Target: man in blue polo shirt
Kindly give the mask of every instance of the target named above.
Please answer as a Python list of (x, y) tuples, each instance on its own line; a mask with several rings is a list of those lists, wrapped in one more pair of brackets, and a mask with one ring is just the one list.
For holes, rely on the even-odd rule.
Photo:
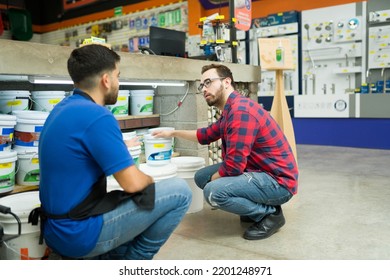
[[(186, 213), (191, 201), (191, 191), (184, 179), (174, 178), (155, 183), (151, 177), (145, 174), (136, 167), (125, 143), (117, 120), (105, 106), (116, 102), (119, 88), (119, 55), (107, 47), (95, 44), (90, 44), (73, 50), (68, 60), (68, 71), (75, 85), (74, 93), (55, 106), (46, 121), (39, 140), (40, 180), (40, 196), (43, 214), (43, 233), (46, 244), (57, 253), (67, 258), (136, 259), (152, 259), (171, 234)], [(106, 198), (106, 178), (112, 174), (124, 191), (113, 207), (111, 202), (108, 210), (102, 201)]]

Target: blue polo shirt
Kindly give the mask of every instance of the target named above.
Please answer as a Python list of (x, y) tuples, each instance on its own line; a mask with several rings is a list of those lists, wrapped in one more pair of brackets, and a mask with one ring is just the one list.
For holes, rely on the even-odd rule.
[[(73, 94), (63, 100), (53, 108), (45, 123), (39, 139), (40, 183), (40, 200), (45, 211), (51, 214), (60, 215), (68, 212), (82, 201), (91, 191), (92, 186), (102, 174), (110, 175), (134, 164), (133, 160), (123, 140), (121, 131), (118, 122), (110, 111), (103, 106), (97, 104), (87, 96), (81, 96), (76, 88)], [(78, 221), (67, 219), (50, 219), (45, 223), (44, 234), (46, 244), (60, 254), (70, 257), (80, 257), (86, 255), (94, 248), (99, 237), (103, 222), (102, 215)]]

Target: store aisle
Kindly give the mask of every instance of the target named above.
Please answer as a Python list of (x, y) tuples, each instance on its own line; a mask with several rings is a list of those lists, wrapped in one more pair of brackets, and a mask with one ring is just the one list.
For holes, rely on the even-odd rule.
[(313, 260), (337, 259), (341, 260), (380, 259), (390, 259), (390, 154), (390, 150), (379, 150), (337, 147), (298, 145), (298, 162), (300, 171), (299, 194), (283, 207), (286, 224), (279, 232), (265, 240), (253, 241), (244, 240), (241, 236), (249, 224), (240, 224), (239, 217), (219, 210), (214, 210), (206, 204), (202, 211), (187, 215), (166, 244), (154, 258), (160, 260), (168, 260), (177, 259), (181, 260), (266, 259)]

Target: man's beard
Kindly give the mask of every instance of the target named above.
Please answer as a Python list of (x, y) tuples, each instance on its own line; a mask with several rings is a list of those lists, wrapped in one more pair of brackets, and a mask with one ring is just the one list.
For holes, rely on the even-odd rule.
[(222, 95), (223, 91), (223, 86), (221, 85), (219, 89), (214, 96), (215, 98), (208, 100), (206, 100), (207, 103), (209, 107), (213, 106), (218, 107), (219, 103), (221, 102), (221, 98), (223, 94)]
[(105, 105), (113, 105), (117, 102), (118, 94), (118, 90), (116, 89), (112, 89), (107, 93), (109, 94), (105, 95), (104, 101)]

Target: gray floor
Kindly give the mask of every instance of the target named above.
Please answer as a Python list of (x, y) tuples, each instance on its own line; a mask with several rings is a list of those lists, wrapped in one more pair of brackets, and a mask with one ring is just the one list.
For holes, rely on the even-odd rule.
[(238, 216), (214, 209), (207, 205), (199, 212), (187, 214), (171, 237), (155, 257), (156, 260), (223, 260), (227, 259), (248, 260), (260, 259), (311, 260), (357, 260), (364, 259), (377, 260), (390, 259), (390, 150), (379, 150), (337, 147), (298, 145), (297, 150), (300, 173), (299, 186), (299, 193), (283, 207), (286, 224), (279, 232), (267, 239), (258, 241), (246, 241), (241, 236), (249, 224), (240, 224)]

